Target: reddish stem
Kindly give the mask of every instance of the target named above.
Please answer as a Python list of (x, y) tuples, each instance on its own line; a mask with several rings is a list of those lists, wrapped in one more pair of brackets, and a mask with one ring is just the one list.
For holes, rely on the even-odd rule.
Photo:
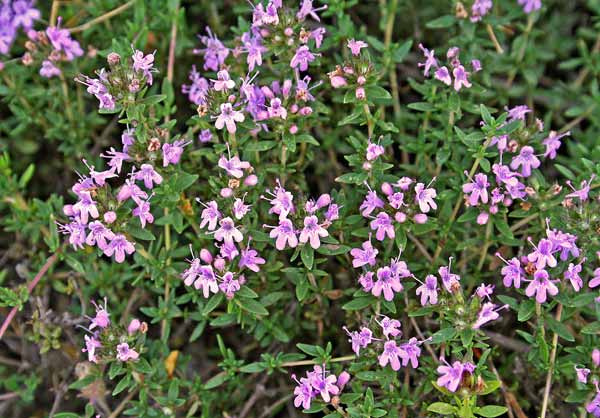
[[(28, 285), (28, 289), (29, 295), (44, 275), (48, 270), (56, 261), (58, 256), (58, 251), (48, 259), (34, 278)], [(2, 324), (0, 328), (0, 338), (1, 340), (4, 334), (17, 312), (17, 307), (13, 307), (6, 318)]]

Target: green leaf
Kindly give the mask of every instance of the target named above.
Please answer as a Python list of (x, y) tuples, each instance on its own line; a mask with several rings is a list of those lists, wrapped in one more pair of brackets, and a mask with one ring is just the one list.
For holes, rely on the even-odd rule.
[(273, 148), (277, 145), (277, 141), (260, 141), (258, 142), (250, 142), (245, 144), (244, 146), (244, 150), (250, 152), (254, 152), (258, 151), (259, 152), (266, 151)]
[(303, 263), (308, 270), (312, 270), (314, 261), (314, 251), (312, 247), (306, 243), (302, 248), (300, 255)]
[(392, 56), (394, 62), (396, 63), (400, 63), (404, 61), (404, 59), (410, 50), (413, 42), (412, 39), (405, 42), (399, 47), (394, 50)]
[(454, 16), (450, 15), (445, 15), (431, 21), (426, 24), (426, 27), (432, 29), (436, 29), (447, 28), (451, 26), (455, 23), (456, 20)]
[(475, 413), (478, 415), (489, 418), (497, 417), (502, 415), (506, 413), (508, 410), (507, 408), (503, 406), (493, 405), (486, 405), (486, 406), (478, 408), (477, 409)]
[(127, 375), (123, 377), (112, 392), (112, 396), (114, 396), (120, 393), (128, 387), (130, 383), (131, 379), (131, 375), (127, 373)]
[(432, 343), (438, 344), (453, 339), (457, 332), (454, 328), (445, 328), (438, 331), (432, 335)]
[(358, 297), (347, 303), (342, 306), (342, 309), (347, 310), (360, 310), (365, 308), (371, 305), (375, 300), (373, 297), (369, 296), (365, 297)]
[(428, 406), (427, 411), (437, 413), (443, 415), (452, 415), (456, 409), (455, 407), (450, 404), (441, 402), (436, 402)]
[(253, 299), (249, 299), (240, 297), (236, 297), (235, 300), (241, 308), (258, 316), (266, 316), (269, 312), (265, 309), (263, 305), (257, 301)]
[(219, 306), (223, 299), (223, 293), (219, 292), (211, 297), (208, 301), (204, 307), (202, 311), (202, 316), (206, 316), (215, 309)]
[(209, 379), (204, 385), (204, 389), (209, 390), (215, 388), (219, 386), (225, 382), (227, 378), (227, 374), (223, 372), (222, 372)]
[(569, 330), (563, 323), (559, 322), (551, 316), (546, 316), (546, 322), (551, 330), (559, 336), (564, 339), (571, 342), (575, 341), (574, 337)]
[(364, 183), (364, 182), (367, 178), (367, 173), (346, 173), (336, 178), (335, 181), (341, 183), (347, 183), (360, 185)]

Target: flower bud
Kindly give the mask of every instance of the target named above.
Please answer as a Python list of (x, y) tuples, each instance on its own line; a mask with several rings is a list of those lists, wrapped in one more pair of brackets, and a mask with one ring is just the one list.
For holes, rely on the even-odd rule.
[(200, 258), (204, 263), (208, 264), (212, 263), (213, 259), (213, 257), (209, 250), (203, 248), (200, 252)]
[(114, 52), (112, 52), (108, 54), (107, 59), (108, 65), (111, 66), (111, 67), (119, 64), (121, 59), (120, 55)]
[(254, 186), (257, 184), (258, 180), (257, 176), (253, 174), (246, 177), (246, 179), (244, 181), (244, 185), (249, 186)]
[(415, 223), (420, 224), (424, 224), (427, 222), (428, 218), (426, 214), (421, 213), (414, 215), (414, 219)]
[(234, 194), (233, 193), (232, 189), (227, 187), (228, 188), (222, 188), (220, 192), (221, 197), (226, 198), (230, 197)]
[(161, 144), (159, 139), (155, 137), (151, 138), (150, 138), (147, 149), (150, 152), (154, 152), (160, 149), (161, 148)]
[(225, 269), (225, 263), (226, 265), (225, 259), (219, 257), (215, 260), (213, 265), (217, 270), (221, 271)]
[(393, 189), (391, 185), (387, 182), (384, 182), (381, 187), (381, 191), (386, 195), (388, 196), (392, 194), (393, 194)]
[(355, 94), (356, 99), (361, 100), (365, 100), (366, 98), (366, 93), (364, 88), (362, 87), (360, 87), (356, 89)]
[(600, 350), (596, 348), (592, 351), (592, 361), (594, 365), (594, 366), (599, 367), (600, 365)]
[(133, 335), (134, 334), (139, 330), (141, 326), (141, 322), (137, 319), (134, 318), (130, 323), (127, 329), (129, 335)]
[(480, 225), (486, 225), (489, 219), (489, 214), (485, 212), (481, 212), (478, 216), (477, 219), (477, 223)]
[(286, 36), (291, 37), (294, 33), (293, 28), (289, 27), (287, 27), (284, 31), (284, 33)]
[(112, 224), (116, 219), (116, 213), (113, 211), (109, 211), (105, 213), (103, 217), (105, 222), (108, 224)]
[(405, 213), (401, 212), (396, 212), (394, 216), (395, 220), (399, 223), (403, 223), (406, 221), (407, 217)]
[(290, 125), (289, 132), (293, 135), (297, 134), (298, 130), (298, 126), (295, 124), (294, 123), (291, 127)]
[(366, 82), (366, 78), (362, 75), (360, 75), (357, 79), (357, 83), (359, 86), (363, 86)]

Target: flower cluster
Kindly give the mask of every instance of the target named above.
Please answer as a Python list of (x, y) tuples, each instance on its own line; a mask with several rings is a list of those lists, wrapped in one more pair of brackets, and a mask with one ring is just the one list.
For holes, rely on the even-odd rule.
[(0, 6), (0, 54), (6, 55), (9, 54), (11, 47), (17, 36), (19, 28), (29, 34), (32, 30), (34, 22), (41, 18), (40, 11), (34, 7), (36, 0), (3, 0)]
[(344, 371), (338, 376), (331, 374), (325, 369), (325, 365), (321, 366), (315, 365), (312, 371), (306, 372), (306, 377), (302, 377), (298, 380), (294, 374), (291, 378), (296, 381), (297, 385), (294, 389), (294, 404), (298, 409), (301, 405), (303, 409), (310, 409), (312, 401), (319, 397), (326, 403), (334, 402), (332, 396), (337, 397), (341, 392), (350, 379), (350, 375)]
[(371, 62), (366, 55), (361, 54), (361, 49), (369, 47), (367, 43), (363, 41), (358, 41), (352, 39), (348, 41), (347, 46), (351, 52), (351, 59), (341, 65), (337, 65), (334, 71), (328, 73), (330, 83), (333, 88), (347, 88), (354, 91), (354, 97), (358, 100), (363, 100), (367, 99), (367, 93), (365, 87), (369, 84), (376, 82), (376, 72)]
[[(436, 70), (433, 74), (434, 78), (440, 81), (448, 86), (452, 85), (457, 92), (463, 88), (469, 88), (473, 86), (468, 77), (472, 74), (467, 71), (459, 59), (460, 51), (459, 47), (451, 47), (446, 54), (452, 74), (447, 66), (440, 66), (435, 56), (435, 51), (426, 49), (421, 43), (419, 47), (423, 53), (425, 59), (425, 63), (419, 63), (418, 67), (424, 67), (423, 71), (424, 77), (429, 77), (431, 70)], [(471, 61), (471, 68), (473, 73), (479, 72), (482, 68), (479, 60), (475, 59)]]
[[(239, 124), (250, 119), (254, 122), (248, 125), (252, 134), (256, 134), (262, 130), (269, 131), (276, 129), (293, 134), (298, 133), (298, 125), (314, 112), (311, 103), (315, 99), (311, 92), (318, 84), (311, 85), (311, 76), (299, 74), (305, 71), (317, 55), (310, 50), (309, 41), (313, 40), (316, 48), (320, 48), (325, 29), (319, 28), (307, 32), (302, 25), (308, 16), (318, 21), (317, 12), (326, 8), (314, 8), (311, 0), (305, 0), (297, 14), (281, 6), (281, 2), (271, 1), (265, 8), (261, 3), (255, 6), (251, 28), (235, 41), (232, 48), (227, 47), (207, 28), (207, 35), (198, 36), (204, 47), (193, 51), (204, 58), (203, 70), (216, 72), (216, 78), (203, 77), (193, 65), (189, 78), (191, 83), (182, 86), (182, 92), (197, 106), (199, 115), (214, 121), (216, 130), (226, 129), (230, 134), (236, 133)], [(295, 50), (289, 64), (294, 69), (295, 77), (260, 85), (258, 78), (258, 71), (251, 75), (263, 62), (263, 54), (271, 54), (283, 60), (287, 52)], [(247, 71), (241, 72), (235, 75), (230, 74), (231, 67), (226, 64), (228, 58), (238, 63), (242, 54), (246, 54)], [(286, 22), (285, 27), (280, 24), (280, 20)]]
[(66, 29), (61, 28), (61, 19), (59, 16), (57, 25), (48, 27), (45, 31), (36, 31), (31, 29), (27, 32), (29, 40), (24, 44), (27, 51), (22, 57), (21, 61), (24, 65), (29, 66), (35, 63), (41, 63), (39, 74), (46, 78), (51, 78), (57, 76), (61, 76), (62, 71), (59, 67), (61, 62), (69, 62), (83, 55), (83, 51), (80, 45), (76, 40), (72, 39), (70, 32)]
[(84, 336), (85, 342), (85, 347), (81, 351), (87, 354), (89, 362), (96, 363), (107, 363), (116, 359), (121, 362), (134, 361), (139, 358), (139, 348), (143, 342), (143, 336), (146, 332), (148, 328), (147, 324), (136, 319), (132, 319), (126, 329), (110, 320), (106, 299), (103, 306), (92, 301), (96, 311), (94, 318), (87, 317), (91, 322), (86, 330), (89, 334)]
[[(477, 207), (480, 212), (477, 218), (477, 223), (482, 225), (487, 223), (491, 214), (497, 214), (501, 205), (509, 208), (515, 200), (525, 201), (528, 196), (533, 196), (537, 193), (532, 187), (528, 187), (522, 180), (526, 179), (532, 175), (533, 170), (540, 167), (541, 162), (536, 153), (532, 139), (536, 133), (543, 130), (543, 124), (538, 119), (532, 128), (525, 125), (525, 117), (531, 110), (526, 106), (522, 105), (507, 109), (507, 114), (503, 115), (504, 121), (500, 124), (501, 128), (510, 124), (517, 124), (518, 128), (510, 133), (492, 136), (488, 146), (497, 148), (500, 154), (500, 160), (492, 165), (493, 178), (483, 172), (479, 172), (471, 176), (465, 171), (468, 182), (463, 184), (462, 189), (465, 196), (465, 206), (470, 207)], [(556, 158), (556, 153), (561, 144), (561, 139), (571, 133), (567, 132), (560, 134), (552, 131), (540, 143), (546, 148), (543, 156), (552, 159)], [(503, 164), (504, 158), (511, 158), (510, 164)], [(486, 125), (482, 122), (485, 130)]]
[(108, 72), (103, 68), (97, 72), (97, 78), (91, 78), (82, 74), (75, 80), (87, 86), (87, 92), (94, 95), (99, 101), (99, 108), (111, 111), (115, 110), (117, 106), (127, 107), (135, 102), (137, 93), (139, 92), (147, 85), (149, 86), (153, 84), (153, 73), (157, 71), (154, 67), (154, 54), (145, 54), (141, 51), (133, 49), (133, 54), (130, 60), (123, 60), (119, 54), (113, 52), (108, 55), (107, 60), (109, 67)]
[(410, 364), (413, 369), (419, 368), (419, 358), (421, 354), (421, 345), (429, 340), (420, 341), (413, 337), (407, 341), (398, 345), (396, 340), (402, 337), (401, 325), (400, 321), (385, 316), (381, 316), (381, 320), (374, 319), (381, 329), (382, 338), (375, 338), (371, 329), (367, 327), (363, 327), (358, 331), (349, 331), (345, 326), (344, 329), (350, 338), (353, 350), (357, 356), (360, 355), (360, 350), (365, 349), (373, 343), (377, 345), (381, 351), (377, 357), (380, 366), (384, 367), (389, 364), (394, 371), (398, 371), (402, 367), (406, 367)]
[[(168, 167), (179, 163), (184, 147), (190, 143), (177, 139), (172, 142), (167, 142), (168, 133), (162, 128), (149, 126), (146, 133), (151, 135), (149, 140), (140, 136), (137, 140), (135, 128), (128, 128), (122, 135), (122, 148), (118, 151), (112, 147), (100, 156), (107, 160), (108, 170), (98, 171), (84, 160), (89, 172), (88, 176), (83, 176), (71, 189), (78, 199), (76, 203), (65, 205), (63, 211), (70, 219), (69, 223), (60, 226), (63, 233), (69, 235), (69, 243), (76, 249), (85, 245), (96, 246), (108, 257), (114, 256), (118, 264), (124, 261), (126, 254), (132, 254), (135, 250), (134, 244), (129, 237), (127, 227), (132, 218), (138, 218), (141, 227), (145, 228), (148, 223), (154, 223), (154, 218), (151, 209), (152, 190), (163, 182), (163, 176), (159, 171), (168, 170)], [(132, 165), (121, 186), (112, 186), (124, 171), (124, 163)], [(161, 165), (162, 169), (156, 166)]]
[[(547, 295), (555, 296), (560, 292), (557, 283), (561, 280), (556, 278), (561, 272), (553, 273), (549, 269), (563, 270), (563, 278), (570, 283), (576, 293), (583, 289), (583, 280), (580, 275), (586, 258), (584, 258), (575, 263), (571, 262), (567, 263), (571, 257), (578, 259), (580, 255), (580, 250), (576, 244), (578, 236), (551, 228), (547, 219), (546, 237), (539, 240), (536, 246), (530, 237), (529, 241), (534, 250), (526, 256), (519, 258), (515, 257), (506, 261), (501, 255), (497, 254), (506, 264), (502, 269), (503, 282), (506, 287), (520, 288), (522, 281), (530, 281), (524, 293), (529, 297), (534, 297), (539, 304), (547, 301)], [(592, 280), (589, 285), (592, 287), (597, 286), (600, 282)], [(527, 279), (530, 275), (533, 279)]]
[(438, 366), (437, 371), (441, 376), (437, 380), (437, 386), (446, 388), (449, 392), (456, 392), (465, 379), (465, 376), (471, 376), (473, 373), (476, 367), (473, 363), (456, 361), (450, 365), (445, 359), (442, 359), (444, 365)]
[(387, 238), (393, 240), (395, 236), (395, 224), (403, 224), (410, 219), (417, 224), (423, 224), (427, 222), (429, 212), (437, 209), (436, 197), (438, 192), (431, 185), (435, 178), (427, 185), (408, 177), (403, 177), (393, 184), (385, 182), (381, 186), (381, 191), (385, 197), (379, 197), (376, 190), (371, 189), (369, 185), (365, 183), (369, 190), (359, 208), (362, 216), (371, 220), (370, 227), (378, 241), (383, 241)]
[[(318, 249), (321, 244), (321, 239), (329, 236), (328, 229), (334, 221), (339, 218), (339, 206), (334, 202), (329, 194), (322, 194), (317, 200), (311, 199), (306, 201), (303, 206), (295, 207), (293, 194), (284, 188), (277, 179), (277, 184), (273, 191), (267, 189), (266, 194), (260, 197), (269, 202), (271, 206), (268, 213), (278, 215), (279, 221), (277, 226), (262, 225), (271, 229), (269, 236), (275, 240), (275, 246), (279, 251), (287, 247), (294, 248), (301, 244), (308, 244), (314, 249)], [(296, 227), (303, 218), (302, 227)], [(318, 217), (322, 215), (322, 222)]]
[(240, 160), (238, 156), (222, 156), (219, 160), (218, 165), (225, 173), (226, 184), (221, 188), (219, 198), (205, 203), (198, 200), (202, 207), (200, 228), (205, 230), (214, 238), (215, 246), (220, 252), (215, 256), (206, 248), (201, 249), (197, 257), (192, 253), (192, 259), (188, 261), (191, 265), (180, 275), (186, 286), (193, 286), (197, 289), (202, 289), (203, 297), (208, 298), (213, 293), (223, 292), (230, 300), (246, 281), (244, 274), (245, 269), (256, 273), (260, 271), (260, 266), (266, 262), (256, 250), (250, 247), (252, 236), (247, 236), (247, 244), (243, 246), (245, 226), (243, 224), (251, 208), (244, 200), (248, 190), (255, 186), (258, 180), (251, 165), (247, 162)]

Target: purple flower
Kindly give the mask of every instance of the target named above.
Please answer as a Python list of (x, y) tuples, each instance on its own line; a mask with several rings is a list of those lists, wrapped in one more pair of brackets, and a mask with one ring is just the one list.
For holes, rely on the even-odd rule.
[(417, 45), (423, 53), (426, 60), (425, 63), (418, 63), (418, 67), (424, 67), (423, 75), (427, 78), (432, 67), (437, 69), (438, 65), (437, 61), (434, 56), (435, 52), (434, 49), (430, 51), (421, 44)]
[(539, 270), (534, 273), (534, 278), (527, 287), (525, 292), (528, 297), (532, 297), (535, 293), (536, 297), (536, 301), (540, 304), (546, 302), (547, 298), (547, 293), (554, 297), (558, 293), (558, 289), (552, 280), (549, 279), (549, 274), (544, 270)]
[(280, 118), (285, 120), (287, 117), (287, 110), (282, 106), (281, 101), (279, 98), (272, 98), (270, 101), (270, 106), (267, 107), (267, 110), (269, 118)]
[(307, 45), (301, 45), (297, 50), (290, 63), (290, 67), (296, 69), (294, 68), (299, 68), (300, 71), (307, 71), (309, 63), (315, 60), (315, 55), (311, 53)]
[(420, 300), (422, 307), (428, 304), (432, 305), (436, 305), (438, 301), (437, 279), (436, 276), (430, 274), (425, 277), (425, 283), (422, 283), (416, 290), (416, 294), (420, 296)]
[(189, 79), (192, 83), (188, 85), (182, 85), (182, 93), (187, 94), (190, 101), (197, 105), (204, 104), (206, 100), (206, 94), (209, 89), (209, 85), (208, 80), (200, 76), (196, 69), (195, 64), (189, 74)]
[(545, 150), (544, 157), (551, 159), (555, 159), (557, 155), (557, 151), (562, 144), (560, 140), (566, 136), (570, 136), (570, 131), (560, 134), (554, 131), (551, 131), (548, 137), (543, 140), (542, 143), (546, 148)]
[(364, 217), (368, 217), (375, 209), (380, 208), (384, 208), (385, 204), (383, 200), (378, 197), (376, 192), (370, 189), (364, 200), (360, 206), (359, 209)]
[(369, 328), (363, 327), (360, 331), (356, 331), (350, 332), (346, 327), (342, 327), (346, 332), (350, 338), (349, 343), (351, 341), (352, 349), (358, 357), (361, 348), (365, 348), (371, 343), (372, 339), (372, 332)]
[(436, 79), (442, 82), (448, 86), (452, 84), (452, 81), (451, 76), (447, 67), (446, 66), (442, 66), (435, 71), (434, 76)]
[(378, 357), (379, 363), (381, 367), (385, 367), (389, 362), (391, 367), (394, 371), (398, 371), (400, 369), (401, 365), (399, 357), (401, 353), (399, 348), (394, 340), (389, 340), (384, 343), (383, 351)]
[(269, 213), (273, 213), (279, 215), (280, 219), (287, 217), (288, 214), (294, 212), (293, 195), (288, 191), (283, 188), (277, 179), (277, 185), (272, 193), (269, 189), (265, 192), (272, 198), (261, 196), (262, 199), (266, 200), (270, 203), (272, 207), (270, 208)]
[(99, 340), (94, 336), (91, 337), (85, 334), (84, 338), (86, 347), (81, 350), (83, 352), (87, 352), (88, 354), (88, 361), (95, 363), (97, 363), (97, 359), (95, 353), (95, 352), (97, 348), (101, 348), (102, 346)]
[(34, 0), (15, 0), (12, 2), (12, 6), (14, 14), (12, 17), (12, 25), (16, 28), (21, 27), (25, 30), (31, 29), (35, 20), (39, 20), (41, 18), (41, 14), (39, 10), (33, 7), (34, 5)]
[[(310, 409), (311, 402), (314, 397), (312, 386), (307, 378), (301, 378), (300, 381), (295, 380), (298, 384), (294, 390), (294, 395), (297, 395), (294, 399), (294, 404), (296, 408), (301, 406), (305, 409)], [(291, 377), (295, 379), (295, 374)]]
[(40, 69), (39, 74), (44, 77), (47, 78), (51, 78), (55, 76), (60, 76), (62, 72), (59, 68), (54, 65), (50, 60), (44, 60)]
[(91, 318), (91, 323), (88, 330), (92, 330), (97, 327), (102, 329), (107, 328), (110, 324), (110, 322), (106, 298), (104, 301), (104, 306), (100, 305), (93, 301), (92, 302), (96, 310), (96, 314), (94, 318)]
[(581, 189), (578, 190), (573, 187), (570, 181), (566, 181), (567, 185), (574, 191), (571, 193), (566, 195), (566, 198), (578, 198), (581, 202), (588, 201), (589, 193), (591, 188), (591, 184), (595, 177), (594, 173), (589, 180), (583, 180), (580, 185)]
[(366, 151), (366, 157), (367, 161), (373, 161), (377, 159), (377, 158), (385, 153), (385, 148), (382, 146), (378, 144), (373, 143), (369, 140)]
[(591, 370), (586, 368), (579, 368), (576, 366), (574, 366), (574, 370), (575, 369), (578, 382), (585, 384), (587, 384), (588, 376), (591, 372)]
[(281, 251), (285, 248), (286, 244), (291, 248), (295, 248), (298, 244), (298, 238), (295, 231), (294, 227), (291, 221), (287, 218), (279, 219), (279, 225), (270, 231), (269, 237), (276, 239), (276, 248)]
[(163, 167), (166, 167), (170, 164), (178, 164), (180, 160), (181, 156), (183, 152), (183, 148), (191, 143), (191, 141), (186, 142), (182, 140), (175, 140), (172, 144), (164, 143), (162, 147), (163, 159)]
[(267, 48), (262, 45), (262, 38), (259, 36), (254, 36), (249, 32), (247, 32), (242, 35), (241, 39), (244, 45), (245, 52), (247, 52), (247, 59), (248, 69), (250, 72), (253, 71), (256, 66), (262, 66), (262, 53), (267, 52)]
[(225, 243), (240, 242), (243, 240), (243, 236), (241, 232), (236, 228), (234, 222), (229, 216), (220, 220), (219, 223), (220, 228), (215, 231), (214, 238), (218, 241), (224, 241)]
[(531, 169), (534, 168), (534, 169), (539, 167), (541, 163), (535, 154), (533, 149), (530, 145), (522, 147), (518, 156), (513, 157), (510, 166), (513, 170), (519, 169), (517, 168), (521, 166), (521, 174), (525, 177), (529, 177), (531, 174)]
[(596, 418), (600, 417), (600, 392), (597, 391), (597, 392), (594, 398), (587, 404), (585, 408), (587, 412), (592, 414)]
[(265, 259), (259, 256), (257, 251), (251, 248), (247, 248), (244, 250), (242, 250), (241, 255), (238, 266), (241, 269), (245, 267), (254, 272), (259, 272), (260, 268), (259, 265), (265, 264)]
[(148, 85), (152, 85), (153, 81), (152, 71), (155, 69), (153, 67), (155, 58), (154, 53), (146, 55), (141, 51), (136, 50), (132, 56), (133, 63), (133, 67), (134, 71), (138, 72), (142, 72), (147, 81)]
[(202, 143), (206, 143), (211, 141), (212, 137), (212, 133), (211, 133), (210, 129), (205, 129), (201, 131), (198, 137), (199, 141)]
[[(437, 209), (437, 205), (434, 200), (438, 194), (434, 188), (429, 188), (430, 183), (427, 187), (422, 183), (417, 183), (415, 186), (415, 201), (419, 206), (420, 210), (424, 213), (428, 213), (431, 209), (435, 210)], [(434, 178), (432, 182), (436, 179)]]
[(142, 199), (148, 199), (148, 194), (139, 187), (134, 181), (135, 176), (132, 176), (132, 178), (126, 180), (124, 185), (120, 189), (117, 195), (117, 201), (121, 203), (131, 198), (137, 203)]
[(302, 0), (301, 6), (299, 10), (296, 15), (297, 18), (302, 21), (308, 16), (311, 16), (315, 20), (319, 22), (320, 20), (319, 16), (316, 13), (323, 10), (326, 10), (328, 6), (326, 5), (316, 8), (313, 7), (313, 0)]
[(75, 205), (73, 205), (73, 210), (78, 214), (81, 221), (86, 224), (88, 223), (89, 215), (93, 218), (98, 218), (99, 214), (96, 203), (92, 198), (90, 192), (86, 191), (78, 193), (79, 199)]
[(406, 367), (410, 361), (410, 363), (412, 368), (416, 369), (420, 365), (418, 360), (421, 354), (421, 348), (418, 346), (422, 343), (413, 337), (408, 342), (401, 344), (399, 354), (402, 360), (402, 366)]
[(496, 256), (500, 258), (507, 265), (502, 268), (501, 272), (502, 276), (502, 281), (506, 287), (510, 287), (514, 284), (517, 289), (521, 287), (521, 281), (525, 276), (525, 271), (521, 267), (521, 263), (518, 258), (514, 257), (507, 261), (499, 254), (501, 253), (496, 253)]
[(365, 42), (361, 41), (357, 41), (354, 39), (350, 39), (347, 43), (348, 48), (351, 50), (352, 55), (356, 56), (360, 55), (360, 52), (362, 48), (367, 48), (368, 44)]
[(483, 16), (485, 16), (493, 6), (492, 0), (475, 0), (472, 6), (471, 11), (471, 17), (470, 19), (473, 23), (481, 20)]
[(456, 361), (451, 365), (444, 361), (445, 365), (438, 366), (437, 371), (441, 376), (437, 380), (437, 386), (444, 387), (451, 392), (456, 392), (462, 380), (463, 373), (466, 372), (472, 373), (475, 367), (473, 364), (468, 362), (463, 364), (459, 361)]
[(66, 235), (69, 235), (69, 242), (75, 250), (83, 248), (84, 244), (86, 241), (86, 224), (82, 222), (77, 216), (74, 220), (68, 224), (64, 225), (59, 224), (60, 232)]
[(491, 169), (496, 176), (496, 181), (499, 185), (504, 184), (510, 187), (515, 187), (520, 183), (518, 179), (521, 175), (517, 173), (511, 171), (509, 167), (504, 165), (499, 164), (494, 164)]
[(229, 54), (229, 49), (225, 47), (221, 41), (212, 33), (209, 27), (205, 27), (209, 36), (199, 36), (200, 41), (206, 46), (202, 49), (195, 49), (193, 52), (204, 56), (204, 69), (207, 70), (218, 71), (220, 66), (222, 65)]
[(124, 161), (128, 161), (132, 159), (126, 152), (122, 152), (116, 151), (112, 146), (109, 151), (106, 152), (106, 154), (101, 154), (101, 157), (108, 159), (108, 166), (112, 168), (118, 175), (122, 170), (122, 166)]
[(391, 319), (387, 316), (383, 316), (383, 319), (378, 323), (382, 328), (383, 334), (387, 340), (391, 334), (392, 337), (402, 336), (402, 333), (400, 329), (401, 325), (400, 321), (395, 319)]
[(470, 194), (468, 201), (471, 206), (476, 206), (480, 199), (482, 204), (486, 204), (488, 201), (488, 193), (487, 189), (490, 185), (486, 175), (482, 173), (476, 174), (474, 179), (471, 183), (467, 183), (462, 186), (463, 193)]
[(390, 267), (386, 267), (378, 268), (377, 273), (377, 280), (374, 284), (371, 293), (375, 296), (379, 298), (383, 290), (384, 298), (387, 302), (393, 300), (395, 291), (397, 293), (402, 291), (403, 287), (398, 277), (394, 275)]
[(527, 114), (531, 112), (531, 110), (528, 106), (524, 105), (520, 105), (509, 109), (507, 107), (508, 115), (508, 121), (520, 120), (524, 120), (526, 115)]
[(142, 228), (145, 228), (146, 222), (150, 223), (154, 223), (154, 217), (150, 211), (150, 205), (149, 201), (139, 201), (137, 207), (133, 209), (132, 214), (140, 219), (140, 221)]
[(116, 234), (111, 241), (103, 251), (106, 256), (111, 257), (115, 254), (115, 261), (118, 263), (122, 263), (125, 258), (125, 253), (131, 255), (135, 250), (134, 244), (130, 242), (121, 234)]
[(149, 164), (142, 164), (140, 170), (135, 174), (134, 178), (137, 180), (143, 181), (144, 185), (147, 189), (152, 189), (154, 186), (154, 184), (158, 185), (162, 183), (163, 178), (159, 173), (155, 171), (153, 166)]
[(483, 305), (474, 324), (472, 326), (473, 329), (478, 329), (482, 326), (488, 322), (498, 319), (499, 315), (495, 304), (491, 302), (487, 302), (483, 304)]
[(109, 242), (114, 238), (114, 234), (111, 230), (107, 228), (99, 221), (95, 221), (88, 224), (89, 232), (86, 239), (86, 244), (91, 246), (96, 245), (103, 251), (108, 245), (107, 239)]
[(385, 239), (386, 235), (391, 239), (395, 239), (395, 232), (394, 227), (392, 223), (392, 219), (388, 214), (384, 212), (380, 212), (370, 223), (371, 229), (376, 231), (375, 235), (377, 240), (382, 241)]
[(304, 227), (300, 233), (299, 238), (299, 243), (305, 243), (310, 242), (311, 248), (316, 249), (320, 247), (320, 237), (324, 238), (325, 237), (329, 236), (328, 231), (321, 226), (318, 222), (318, 218), (313, 215), (304, 218)]
[(576, 244), (577, 236), (567, 233), (560, 231), (550, 229), (549, 222), (547, 218), (547, 227), (546, 231), (548, 239), (552, 242), (553, 247), (553, 251), (560, 251), (560, 259), (564, 261), (568, 259), (570, 254), (574, 257), (579, 257), (580, 251)]
[(237, 128), (236, 126), (236, 122), (240, 123), (245, 120), (244, 114), (240, 111), (235, 111), (230, 103), (224, 103), (220, 105), (220, 109), (221, 113), (216, 117), (215, 127), (220, 130), (225, 126), (226, 126), (228, 132), (232, 134), (236, 132)]
[(571, 284), (575, 291), (575, 292), (579, 292), (583, 286), (583, 281), (579, 273), (582, 271), (582, 262), (576, 264), (570, 263), (567, 269), (564, 273), (564, 278), (569, 280)]
[(368, 264), (375, 267), (376, 261), (376, 257), (379, 251), (373, 247), (370, 240), (362, 243), (362, 249), (357, 248), (351, 249), (351, 254), (353, 258), (353, 267), (358, 268)]
[[(593, 278), (589, 281), (588, 285), (590, 288), (594, 288), (599, 286), (600, 284), (600, 268), (596, 268), (593, 273)], [(598, 357), (600, 360), (600, 355)]]
[(542, 5), (541, 0), (518, 0), (518, 3), (523, 6), (523, 9), (525, 13), (529, 14), (535, 11), (540, 9)]
[(453, 69), (454, 83), (454, 88), (457, 92), (461, 90), (462, 87), (470, 88), (472, 85), (468, 78), (469, 74), (462, 65), (458, 65), (457, 67)]
[(218, 162), (218, 166), (226, 171), (228, 175), (239, 179), (243, 176), (244, 172), (243, 170), (250, 168), (250, 164), (246, 161), (241, 161), (237, 155), (228, 159), (224, 156), (221, 156)]
[(448, 266), (443, 266), (438, 269), (438, 272), (442, 280), (442, 283), (444, 287), (448, 292), (453, 293), (459, 285), (460, 280), (460, 276), (456, 274), (450, 273), (452, 258), (450, 258)]
[(222, 277), (222, 281), (219, 285), (219, 289), (226, 295), (227, 299), (233, 298), (234, 294), (241, 288), (240, 281), (234, 278), (234, 274), (230, 272), (226, 272)]
[(494, 285), (490, 285), (482, 284), (476, 288), (475, 294), (476, 296), (483, 300), (483, 299), (488, 298), (486, 299), (490, 300), (490, 296), (493, 294), (495, 287)]
[(547, 264), (550, 268), (556, 267), (557, 263), (556, 259), (553, 255), (554, 250), (554, 246), (551, 240), (547, 239), (541, 239), (536, 247), (530, 239), (530, 243), (535, 247), (535, 251), (527, 255), (528, 261), (536, 263), (536, 269), (539, 270), (544, 269)]
[(57, 26), (48, 27), (46, 30), (46, 34), (53, 47), (56, 51), (62, 51), (68, 61), (72, 61), (76, 57), (83, 56), (83, 51), (78, 42), (72, 39), (69, 30), (60, 28), (62, 20), (59, 16)]
[(134, 349), (130, 348), (128, 343), (122, 343), (118, 345), (117, 346), (117, 359), (123, 362), (125, 362), (129, 360), (137, 360), (139, 356), (139, 355)]
[(328, 403), (332, 400), (330, 395), (337, 395), (339, 392), (339, 388), (336, 386), (337, 378), (334, 374), (328, 374), (324, 368), (315, 364), (313, 372), (306, 373), (310, 381), (311, 385), (318, 395), (319, 393), (323, 400)]
[(201, 287), (204, 298), (208, 298), (210, 295), (210, 293), (217, 293), (219, 289), (218, 283), (212, 267), (208, 265), (202, 266), (198, 269), (197, 279), (193, 282), (194, 286), (198, 291)]

